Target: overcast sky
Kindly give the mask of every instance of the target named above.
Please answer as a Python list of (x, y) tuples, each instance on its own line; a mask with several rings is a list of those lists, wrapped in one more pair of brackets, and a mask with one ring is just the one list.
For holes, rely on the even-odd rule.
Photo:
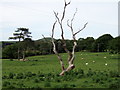
[[(54, 13), (53, 15), (53, 10), (59, 13), (59, 17), (60, 16), (63, 10), (64, 2), (64, 0), (0, 0), (0, 11), (2, 12), (0, 15), (0, 41), (8, 41), (9, 36), (12, 36), (12, 34), (17, 28), (22, 27), (29, 28), (30, 32), (32, 32), (32, 39), (35, 40), (42, 38), (42, 34), (47, 37), (49, 37), (51, 33), (51, 29), (53, 24), (55, 20)], [(78, 31), (81, 27), (82, 28), (85, 23), (88, 22), (88, 24), (86, 28), (76, 36), (78, 38), (76, 39), (81, 38), (92, 37), (97, 38), (102, 35), (105, 34), (110, 34), (114, 37), (117, 37), (118, 35), (118, 1), (120, 0), (71, 0), (71, 4), (67, 7), (66, 12), (64, 23), (65, 34), (64, 35), (66, 39), (71, 39), (71, 33), (66, 23), (68, 19), (71, 19), (77, 7), (78, 10), (76, 16), (74, 20), (74, 31)], [(60, 36), (61, 32), (60, 31), (59, 26), (58, 24), (55, 30), (55, 34), (54, 38), (61, 38)], [(65, 0), (68, 1), (70, 0)]]

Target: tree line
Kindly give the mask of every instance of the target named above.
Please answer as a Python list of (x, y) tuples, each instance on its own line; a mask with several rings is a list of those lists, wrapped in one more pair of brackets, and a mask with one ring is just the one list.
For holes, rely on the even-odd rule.
[[(31, 39), (30, 37), (28, 37), (24, 38), (20, 43), (19, 41), (9, 42), (2, 41), (2, 58), (7, 58), (5, 59), (10, 58), (8, 59), (18, 58), (18, 52), (19, 54), (19, 58), (22, 58), (23, 56), (23, 52), (24, 50), (24, 55), (25, 55), (24, 57), (32, 56), (39, 55), (53, 54), (54, 53), (53, 51), (53, 47), (51, 42), (51, 38), (50, 37), (44, 38), (37, 40), (36, 41)], [(114, 38), (114, 37), (109, 34), (105, 34), (101, 36), (96, 39), (95, 39), (92, 37), (83, 38), (79, 38), (77, 41), (77, 45), (78, 44), (75, 50), (75, 52), (83, 51), (96, 52), (108, 52), (114, 54), (120, 53), (120, 36)], [(57, 51), (60, 53), (65, 53), (65, 52), (62, 45), (61, 39), (54, 39), (56, 46)], [(65, 40), (68, 47), (67, 47), (71, 52), (72, 50), (73, 44), (73, 40)], [(19, 48), (19, 53), (18, 50), (18, 46)]]

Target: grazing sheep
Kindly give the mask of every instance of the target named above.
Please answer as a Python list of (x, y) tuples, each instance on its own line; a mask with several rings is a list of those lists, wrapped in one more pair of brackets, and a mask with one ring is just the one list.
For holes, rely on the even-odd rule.
[(85, 58), (80, 58), (83, 60)]
[(103, 57), (106, 58), (108, 57)]
[(105, 63), (106, 66), (109, 64)]
[(87, 61), (86, 64), (87, 65), (88, 65)]
[(95, 61), (92, 62), (95, 63)]

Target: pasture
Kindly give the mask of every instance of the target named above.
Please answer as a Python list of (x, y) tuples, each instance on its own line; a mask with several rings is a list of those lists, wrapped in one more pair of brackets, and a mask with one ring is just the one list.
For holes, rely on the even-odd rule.
[[(120, 81), (119, 77), (120, 77), (119, 73), (118, 72), (118, 60), (119, 58), (117, 54), (101, 53), (81, 52), (76, 52), (75, 54), (76, 58), (74, 63), (75, 65), (75, 69), (72, 71), (67, 73), (63, 76), (59, 76), (60, 71), (61, 73), (61, 68), (59, 62), (59, 61), (56, 55), (46, 55), (27, 57), (30, 60), (25, 62), (21, 61), (18, 61), (14, 59), (3, 59), (2, 62), (2, 74), (3, 84), (3, 88), (118, 88), (118, 85)], [(67, 67), (67, 55), (66, 53), (62, 53), (61, 56), (63, 57), (64, 63)]]

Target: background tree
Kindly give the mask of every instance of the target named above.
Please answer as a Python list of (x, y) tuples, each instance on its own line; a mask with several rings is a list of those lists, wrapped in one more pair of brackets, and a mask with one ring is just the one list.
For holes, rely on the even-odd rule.
[[(18, 29), (14, 32), (16, 33), (13, 33), (14, 37), (9, 37), (9, 39), (16, 39), (14, 40), (19, 39), (19, 42), (18, 43), (20, 43), (21, 39), (24, 41), (26, 37), (29, 38), (32, 36), (28, 35), (32, 33), (28, 31), (30, 30), (27, 28), (16, 28)], [(18, 61), (20, 58), (20, 45), (18, 44)], [(23, 47), (23, 61), (25, 58), (25, 49)]]
[(87, 50), (88, 51), (92, 51), (93, 45), (93, 44), (95, 41), (93, 37), (87, 37), (86, 39), (82, 38), (79, 38), (78, 41), (77, 51)]
[(101, 36), (97, 39), (96, 40), (94, 44), (94, 51), (103, 52), (108, 50), (109, 42), (109, 41), (113, 39), (113, 37), (109, 34), (105, 34)]
[(34, 54), (32, 53), (34, 50), (35, 45), (33, 40), (30, 38), (25, 38), (24, 41), (20, 42), (20, 48), (23, 52), (24, 49), (25, 56), (30, 56)]
[[(19, 42), (18, 43), (20, 42), (23, 37), (22, 32), (17, 31), (20, 29), (18, 28), (19, 29), (14, 32), (16, 33), (13, 33), (13, 37), (9, 37), (9, 39), (14, 39), (14, 40), (18, 39)], [(20, 48), (18, 44), (18, 61), (20, 58)]]
[(119, 36), (115, 38), (110, 41), (109, 42), (109, 46), (108, 46), (110, 53), (120, 53), (120, 36)]
[(18, 46), (17, 48), (18, 45), (16, 44), (11, 44), (13, 45), (8, 45), (3, 49), (2, 54), (2, 58), (10, 59), (17, 58), (18, 58), (17, 55)]

